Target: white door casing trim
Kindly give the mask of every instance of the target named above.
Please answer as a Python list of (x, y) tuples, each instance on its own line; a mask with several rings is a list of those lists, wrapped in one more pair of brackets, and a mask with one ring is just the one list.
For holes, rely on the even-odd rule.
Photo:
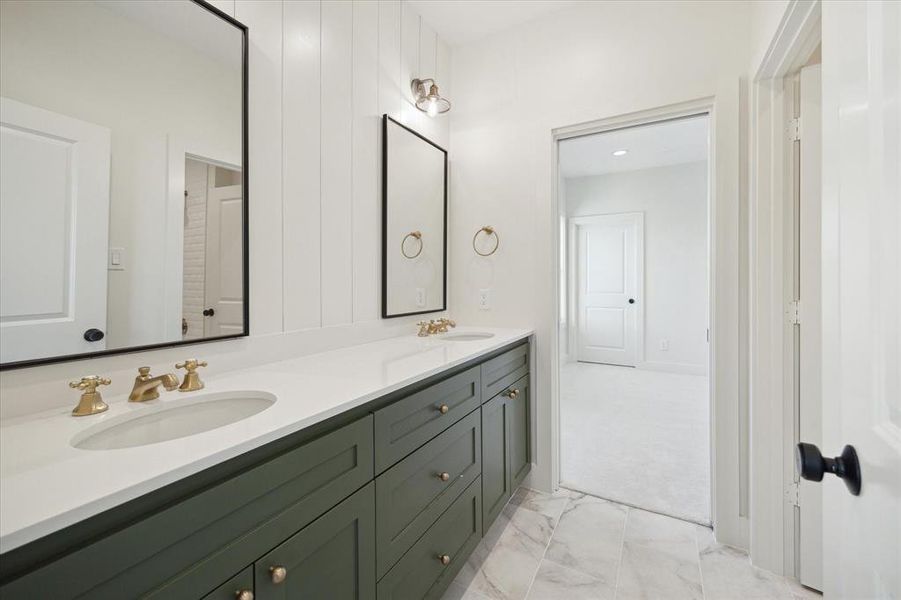
[(792, 182), (789, 163), (791, 156), (787, 127), (792, 115), (789, 109), (791, 74), (799, 70), (820, 41), (820, 2), (811, 0), (791, 0), (754, 78), (751, 89), (750, 205), (749, 210), (750, 244), (750, 425), (750, 557), (754, 565), (777, 573), (791, 575), (795, 574), (795, 510), (789, 495), (795, 480), (793, 456), (794, 433), (793, 362), (793, 339), (788, 309), (792, 294), (791, 232), (786, 229), (792, 224)]
[[(741, 431), (748, 426), (742, 421), (740, 295), (743, 285), (740, 279), (740, 263), (739, 158), (743, 151), (738, 144), (740, 81), (719, 82), (717, 95), (579, 124), (552, 129), (552, 155), (551, 210), (548, 216), (552, 221), (551, 247), (553, 271), (550, 275), (554, 290), (558, 290), (560, 257), (559, 243), (560, 194), (558, 161), (559, 153), (558, 143), (565, 139), (670, 119), (706, 114), (710, 116), (709, 202), (708, 207), (709, 251), (709, 300), (710, 346), (708, 354), (710, 381), (711, 423), (712, 519), (718, 541), (740, 548), (748, 547), (747, 501), (746, 497), (747, 451), (741, 443), (748, 438)], [(555, 326), (552, 333), (550, 398), (551, 410), (551, 486), (558, 489), (560, 478), (560, 408), (559, 379), (560, 357), (560, 328)], [(559, 293), (554, 292), (551, 323), (557, 323), (560, 312)]]
[(644, 323), (645, 317), (644, 304), (644, 215), (641, 211), (627, 213), (613, 213), (598, 215), (590, 215), (567, 218), (567, 232), (569, 244), (567, 262), (568, 267), (567, 298), (573, 298), (572, 309), (568, 314), (569, 327), (567, 340), (571, 348), (570, 356), (578, 359), (578, 337), (580, 333), (578, 302), (578, 267), (579, 263), (577, 238), (578, 226), (595, 224), (608, 217), (623, 216), (629, 216), (637, 218), (636, 246), (637, 252), (636, 277), (637, 281), (636, 294), (637, 298), (636, 315), (637, 326), (636, 337), (636, 366), (641, 366), (644, 362)]

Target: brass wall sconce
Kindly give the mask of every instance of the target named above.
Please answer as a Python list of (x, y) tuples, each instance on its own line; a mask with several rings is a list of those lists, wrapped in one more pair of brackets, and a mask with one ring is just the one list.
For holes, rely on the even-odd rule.
[(437, 85), (434, 79), (430, 78), (422, 79), (414, 78), (411, 83), (411, 88), (417, 109), (428, 114), (431, 117), (448, 112), (451, 108), (451, 104), (447, 99), (440, 96)]

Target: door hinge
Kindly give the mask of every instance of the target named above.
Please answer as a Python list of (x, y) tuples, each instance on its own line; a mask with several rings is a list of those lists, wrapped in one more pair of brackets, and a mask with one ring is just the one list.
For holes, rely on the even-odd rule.
[(796, 482), (789, 485), (785, 492), (785, 497), (786, 503), (796, 507), (800, 507), (800, 486), (798, 482)]
[(798, 325), (801, 323), (800, 318), (800, 301), (790, 301), (788, 307), (788, 315), (789, 323), (794, 325)]
[(789, 121), (788, 131), (789, 139), (792, 141), (797, 141), (801, 139), (801, 117), (793, 118)]

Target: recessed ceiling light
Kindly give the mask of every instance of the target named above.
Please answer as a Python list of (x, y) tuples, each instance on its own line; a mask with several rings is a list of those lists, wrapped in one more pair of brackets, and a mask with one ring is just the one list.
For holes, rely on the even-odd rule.
[(612, 152), (612, 155), (618, 157), (626, 155), (629, 151), (625, 149), (620, 149)]

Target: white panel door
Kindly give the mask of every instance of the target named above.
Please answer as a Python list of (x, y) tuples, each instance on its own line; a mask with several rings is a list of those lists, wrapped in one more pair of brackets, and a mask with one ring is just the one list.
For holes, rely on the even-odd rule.
[(4, 363), (36, 358), (105, 350), (105, 341), (87, 342), (84, 331), (90, 329), (106, 330), (107, 270), (109, 203), (110, 135), (109, 129), (5, 98), (0, 98), (0, 231), (0, 359)]
[(573, 218), (577, 235), (578, 361), (635, 366), (638, 353), (638, 329), (639, 275), (641, 247), (642, 214), (624, 214)]
[(826, 598), (901, 598), (901, 240), (901, 37), (901, 2), (837, 2), (822, 3), (823, 45), (822, 87), (823, 129), (823, 279), (823, 380), (823, 455), (837, 456), (846, 443), (854, 446), (860, 461), (862, 486), (859, 496), (852, 496), (835, 476), (827, 475), (823, 484), (823, 513), (824, 593)]
[[(821, 267), (821, 188), (822, 166), (821, 131), (821, 67), (817, 65), (803, 68), (800, 75), (800, 91), (802, 133), (800, 142), (799, 281), (800, 285), (799, 302), (803, 315), (799, 328), (799, 405), (800, 419), (799, 436), (801, 440), (820, 445), (822, 440), (821, 345), (820, 271)], [(800, 540), (799, 576), (802, 584), (818, 590), (822, 590), (822, 487), (817, 483), (801, 479), (799, 484)]]
[(204, 329), (204, 336), (237, 335), (243, 333), (244, 301), (243, 278), (243, 202), (241, 185), (214, 187), (214, 168), (210, 168), (210, 184), (208, 189), (207, 204)]

